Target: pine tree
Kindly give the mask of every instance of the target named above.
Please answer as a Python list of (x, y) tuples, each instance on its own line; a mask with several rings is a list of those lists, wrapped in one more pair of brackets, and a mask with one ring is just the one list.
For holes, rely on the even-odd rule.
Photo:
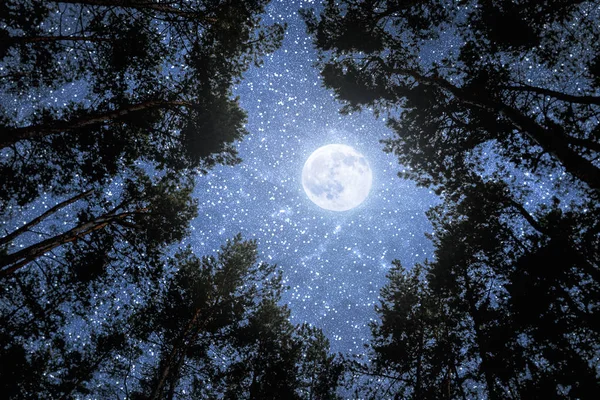
[[(196, 257), (189, 248), (180, 250), (164, 267), (158, 275), (134, 279), (117, 271), (90, 279), (71, 264), (60, 270), (43, 260), (34, 261), (41, 274), (16, 274), (10, 277), (10, 283), (18, 288), (4, 291), (0, 299), (1, 337), (5, 338), (0, 357), (2, 368), (0, 383), (8, 399), (24, 398), (123, 397), (137, 399), (210, 398), (260, 398), (337, 399), (337, 389), (344, 371), (340, 360), (329, 352), (329, 344), (320, 330), (306, 326), (295, 326), (289, 321), (290, 311), (281, 304), (281, 275), (275, 266), (259, 262), (256, 243), (244, 240), (238, 235), (223, 246), (216, 256)], [(82, 264), (95, 261), (96, 250), (77, 257)]]
[[(513, 198), (505, 185), (471, 177), (453, 201), (447, 201), (429, 212), (434, 229), (431, 239), (435, 247), (434, 259), (409, 272), (397, 266), (390, 274), (388, 283), (382, 291), (382, 303), (378, 310), (380, 321), (374, 326), (372, 348), (375, 375), (385, 376), (396, 383), (396, 392), (400, 397), (423, 398), (515, 398), (590, 398), (598, 389), (597, 373), (594, 366), (586, 361), (593, 359), (598, 343), (597, 307), (600, 282), (597, 278), (597, 222), (590, 223), (586, 215), (562, 211), (556, 202), (542, 213), (531, 214)], [(449, 380), (432, 380), (424, 371), (442, 371), (447, 366)], [(429, 333), (420, 349), (418, 342), (424, 332), (442, 332), (439, 336)], [(444, 388), (453, 392), (440, 392), (440, 381), (444, 382)], [(433, 351), (440, 342), (441, 352)], [(447, 358), (455, 368), (449, 368)]]
[[(138, 1), (49, 1), (7, 1), (1, 7), (3, 47), (0, 51), (2, 70), (5, 74), (0, 89), (7, 96), (6, 105), (13, 101), (28, 105), (20, 110), (4, 108), (0, 120), (0, 146), (4, 155), (0, 164), (0, 211), (5, 212), (11, 206), (28, 204), (41, 194), (74, 195), (93, 184), (104, 184), (118, 172), (140, 162), (162, 170), (179, 171), (189, 169), (205, 171), (218, 163), (232, 164), (238, 161), (232, 143), (244, 135), (245, 113), (231, 93), (232, 86), (252, 64), (260, 64), (262, 56), (278, 47), (283, 33), (283, 26), (266, 26), (259, 21), (267, 1), (174, 2), (150, 4)], [(48, 104), (52, 96), (64, 97), (63, 92), (74, 93), (59, 103)]]
[[(410, 168), (404, 175), (424, 185), (446, 186), (459, 184), (457, 177), (466, 166), (472, 169), (489, 162), (492, 153), (533, 173), (552, 168), (565, 169), (572, 178), (597, 195), (600, 185), (600, 170), (593, 161), (600, 149), (594, 117), (600, 103), (594, 69), (600, 31), (592, 21), (594, 2), (524, 1), (509, 5), (480, 1), (464, 2), (451, 6), (442, 1), (422, 2), (364, 1), (327, 1), (319, 19), (312, 12), (304, 12), (308, 28), (320, 53), (319, 65), (325, 83), (345, 105), (346, 112), (369, 107), (380, 113), (389, 114), (389, 124), (397, 136), (387, 141), (387, 150), (397, 155), (401, 163)], [(449, 42), (458, 44), (438, 55), (434, 49)], [(572, 32), (572, 24), (581, 25), (581, 32)]]

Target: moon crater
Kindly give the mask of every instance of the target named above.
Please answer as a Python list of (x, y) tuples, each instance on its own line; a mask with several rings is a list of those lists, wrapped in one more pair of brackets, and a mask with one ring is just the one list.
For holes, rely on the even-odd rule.
[(334, 211), (344, 211), (354, 208), (362, 203), (369, 194), (372, 184), (372, 172), (368, 162), (365, 157), (350, 146), (339, 144), (331, 144), (319, 148), (311, 154), (305, 163), (302, 172), (302, 185), (309, 199), (322, 208)]

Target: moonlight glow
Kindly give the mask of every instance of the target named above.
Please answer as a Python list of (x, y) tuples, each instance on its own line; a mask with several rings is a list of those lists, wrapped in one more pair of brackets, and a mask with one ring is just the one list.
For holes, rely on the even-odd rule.
[(311, 154), (304, 165), (302, 173), (302, 185), (309, 199), (322, 208), (335, 211), (344, 211), (354, 208), (363, 202), (368, 195), (372, 184), (372, 173), (369, 165), (365, 157), (350, 146), (338, 144), (330, 144), (320, 148)]

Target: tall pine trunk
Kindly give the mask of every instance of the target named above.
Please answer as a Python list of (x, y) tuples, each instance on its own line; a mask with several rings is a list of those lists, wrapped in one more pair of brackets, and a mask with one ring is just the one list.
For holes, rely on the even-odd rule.
[(93, 220), (81, 224), (63, 233), (30, 246), (11, 254), (6, 255), (0, 258), (0, 277), (9, 276), (19, 269), (50, 251), (65, 244), (75, 241), (94, 232), (104, 228), (110, 224), (115, 223), (129, 216), (136, 214), (138, 212), (126, 212), (117, 215), (107, 214), (103, 215)]
[(0, 149), (14, 144), (22, 140), (40, 138), (47, 135), (68, 132), (78, 129), (89, 127), (118, 120), (132, 113), (154, 109), (161, 109), (175, 107), (191, 107), (190, 103), (182, 101), (174, 101), (152, 100), (140, 103), (124, 106), (116, 110), (92, 113), (67, 121), (54, 121), (40, 124), (17, 128), (6, 128), (0, 131)]

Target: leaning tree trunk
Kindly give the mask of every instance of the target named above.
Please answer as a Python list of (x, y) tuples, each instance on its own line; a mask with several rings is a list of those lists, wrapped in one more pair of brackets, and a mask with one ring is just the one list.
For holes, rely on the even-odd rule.
[(87, 114), (87, 115), (67, 121), (54, 121), (46, 123), (16, 128), (5, 128), (0, 131), (0, 149), (10, 146), (22, 140), (41, 138), (47, 135), (68, 132), (117, 120), (133, 113), (146, 110), (175, 107), (191, 107), (190, 103), (182, 101), (174, 101), (152, 100), (150, 101), (128, 105), (115, 110)]
[(104, 228), (110, 224), (119, 222), (120, 220), (138, 213), (139, 212), (127, 212), (114, 215), (110, 214), (106, 214), (91, 221), (83, 223), (63, 233), (30, 246), (14, 253), (3, 256), (0, 260), (0, 277), (5, 277), (10, 275), (22, 267), (40, 257), (44, 254), (56, 248), (68, 243), (72, 242), (93, 232)]
[(180, 364), (180, 359), (185, 357), (186, 350), (189, 345), (189, 336), (198, 330), (197, 324), (202, 312), (202, 308), (197, 308), (193, 317), (188, 324), (185, 330), (178, 341), (174, 345), (166, 359), (160, 372), (157, 384), (154, 387), (149, 397), (149, 400), (157, 400), (161, 398), (164, 390), (164, 387), (168, 380), (174, 379), (172, 375), (177, 372), (174, 367)]
[(466, 105), (486, 110), (496, 115), (503, 116), (532, 140), (540, 146), (546, 152), (550, 154), (573, 176), (586, 183), (591, 189), (600, 195), (600, 169), (587, 159), (569, 147), (569, 140), (563, 133), (551, 130), (538, 124), (535, 119), (525, 115), (520, 111), (508, 105), (494, 100), (480, 94), (471, 92), (458, 87), (443, 78), (426, 76), (413, 69), (391, 68), (382, 59), (375, 59), (387, 72), (412, 77), (416, 82), (435, 86), (451, 94), (458, 100)]
[(0, 246), (6, 245), (8, 244), (17, 237), (24, 233), (28, 231), (32, 228), (51, 215), (55, 213), (59, 210), (77, 201), (90, 195), (94, 190), (89, 190), (79, 194), (60, 203), (51, 208), (42, 214), (4, 237), (0, 238)]

